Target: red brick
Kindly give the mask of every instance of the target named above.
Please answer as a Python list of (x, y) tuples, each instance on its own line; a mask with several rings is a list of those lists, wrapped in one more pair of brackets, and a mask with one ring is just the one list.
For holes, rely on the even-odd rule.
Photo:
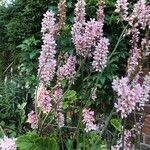
[(143, 134), (143, 143), (148, 144), (150, 144), (150, 135)]
[(144, 112), (147, 114), (150, 114), (150, 105), (146, 105), (144, 108)]
[(150, 125), (148, 126), (144, 125), (142, 129), (142, 132), (148, 135), (150, 135)]
[(142, 130), (144, 131), (142, 132), (150, 135), (150, 115), (146, 115), (146, 118), (145, 118)]
[(144, 122), (144, 126), (147, 125), (145, 126), (150, 126), (150, 115), (146, 115)]

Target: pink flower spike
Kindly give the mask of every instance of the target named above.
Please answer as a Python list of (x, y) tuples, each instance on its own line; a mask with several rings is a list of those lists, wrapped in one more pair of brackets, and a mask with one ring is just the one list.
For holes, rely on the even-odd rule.
[(28, 118), (27, 122), (31, 124), (31, 128), (34, 129), (38, 128), (38, 118), (34, 111), (32, 111), (28, 114)]
[(37, 92), (37, 107), (39, 107), (43, 112), (44, 113), (49, 113), (50, 112), (52, 108), (52, 103), (51, 105), (52, 99), (53, 98), (51, 98), (49, 93), (45, 86), (42, 84), (41, 84), (38, 89)]
[(140, 99), (140, 98), (142, 94), (143, 89), (139, 83), (134, 84), (130, 85), (129, 82), (128, 78), (126, 77), (123, 78), (114, 80), (112, 84), (114, 86), (112, 86), (114, 91), (116, 92), (117, 96), (117, 102), (115, 104), (115, 108), (118, 110), (116, 111), (121, 113), (121, 117), (122, 119), (127, 117), (128, 115), (132, 113), (132, 111), (136, 109), (136, 105), (139, 103)]
[(94, 111), (89, 110), (91, 109), (86, 109), (86, 108), (81, 112), (83, 112), (82, 117), (83, 115), (83, 120), (82, 120), (86, 127), (85, 130), (86, 132), (93, 131), (91, 130), (97, 131), (98, 130), (98, 126), (93, 122), (95, 122), (94, 115)]
[(54, 59), (56, 51), (55, 52), (56, 47), (55, 38), (54, 40), (55, 26), (55, 22), (54, 13), (51, 11), (47, 11), (45, 15), (44, 13), (44, 17), (42, 21), (42, 28), (41, 30), (43, 33), (42, 41), (43, 39), (42, 51), (40, 53), (39, 62), (38, 75), (40, 82), (44, 83), (46, 84), (53, 79), (56, 67), (56, 60)]
[(64, 79), (68, 79), (68, 80), (74, 77), (74, 76), (76, 72), (75, 70), (76, 58), (75, 56), (69, 56), (66, 61), (66, 62), (63, 66), (58, 69), (57, 75), (58, 81), (62, 81)]
[(97, 46), (96, 47), (96, 48), (93, 54), (93, 60), (92, 65), (94, 70), (97, 71), (101, 72), (106, 66), (107, 60), (107, 55), (109, 51), (108, 52), (109, 40), (106, 38), (104, 37), (100, 39)]
[(129, 2), (128, 4), (127, 0), (117, 0), (115, 5), (116, 7), (115, 12), (119, 13), (122, 21), (127, 21), (128, 19), (128, 8)]

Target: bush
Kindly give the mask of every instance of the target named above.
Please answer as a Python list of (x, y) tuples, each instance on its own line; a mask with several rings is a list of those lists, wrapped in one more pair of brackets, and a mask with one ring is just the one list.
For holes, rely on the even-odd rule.
[[(66, 2), (67, 10), (65, 7), (65, 1), (60, 0), (58, 8), (54, 4), (44, 15), (42, 22), (42, 43), (38, 67), (37, 67), (38, 46), (39, 40), (33, 37), (27, 38), (17, 47), (21, 50), (19, 70), (21, 77), (25, 73), (25, 79), (23, 83), (31, 95), (36, 88), (35, 95), (34, 108), (29, 112), (27, 121), (31, 126), (32, 130), (29, 131), (29, 126), (24, 126), (26, 134), (17, 137), (16, 142), (18, 149), (25, 150), (37, 149), (41, 150), (55, 149), (89, 149), (93, 150), (102, 149), (137, 149), (140, 147), (139, 143), (140, 139), (139, 132), (141, 128), (142, 120), (135, 114), (140, 111), (149, 98), (149, 92), (150, 79), (149, 75), (145, 76), (143, 83), (139, 83), (142, 65), (149, 48), (150, 40), (148, 35), (149, 31), (149, 22), (148, 18), (149, 10), (149, 3), (143, 3), (139, 0), (133, 7), (131, 2), (128, 12), (128, 3), (124, 5), (118, 0), (116, 3), (116, 13), (112, 13), (114, 8), (114, 2), (106, 1), (106, 4), (101, 0), (95, 8), (97, 1), (92, 1), (88, 0), (85, 8), (85, 0), (78, 1), (74, 4), (69, 1)], [(22, 108), (24, 114), (25, 103), (17, 108)], [(73, 8), (76, 12), (73, 20)], [(13, 144), (16, 150), (13, 138), (11, 139)], [(84, 12), (86, 7), (89, 13)], [(32, 105), (27, 100), (27, 105)], [(37, 69), (37, 78), (35, 74)], [(34, 89), (35, 84), (38, 86)], [(104, 10), (107, 12), (105, 16)], [(34, 75), (31, 77), (32, 71)], [(3, 141), (5, 144), (5, 137)], [(96, 19), (90, 19), (91, 17)]]

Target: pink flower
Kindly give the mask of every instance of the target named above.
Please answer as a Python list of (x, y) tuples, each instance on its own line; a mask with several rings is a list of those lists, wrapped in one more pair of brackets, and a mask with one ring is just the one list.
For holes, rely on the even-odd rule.
[(141, 57), (141, 51), (138, 47), (139, 37), (140, 32), (139, 31), (136, 27), (133, 26), (130, 31), (131, 33), (132, 39), (131, 41), (132, 47), (129, 53), (130, 53), (128, 60), (128, 65), (127, 70), (128, 76), (132, 76), (130, 75), (134, 74), (135, 71), (139, 65), (139, 61)]
[(82, 24), (82, 26), (85, 22), (85, 14), (86, 16), (85, 9), (85, 4), (86, 6), (85, 0), (77, 0), (77, 2), (75, 6), (75, 16), (74, 20), (76, 24), (77, 22)]
[(121, 113), (121, 118), (125, 118), (134, 110), (135, 110), (137, 104), (138, 104), (143, 90), (140, 84), (138, 83), (134, 84), (136, 85), (131, 85), (130, 86), (129, 81), (127, 77), (123, 78), (114, 80), (112, 84), (114, 85), (112, 86), (114, 91), (116, 92), (117, 96), (117, 102), (115, 104), (115, 108), (118, 110), (116, 111)]
[(86, 48), (85, 46), (85, 48), (89, 49), (96, 44), (97, 40), (101, 39), (100, 38), (103, 34), (103, 22), (97, 21), (94, 19), (89, 19), (91, 20), (86, 23), (85, 24), (85, 30), (83, 35), (83, 39), (85, 43)]
[(128, 16), (127, 18), (128, 14), (128, 8), (129, 2), (128, 4), (127, 0), (117, 0), (115, 5), (116, 7), (116, 8), (115, 12), (119, 13), (121, 18), (121, 20), (126, 20), (124, 21), (128, 20)]
[(76, 72), (75, 70), (76, 58), (75, 56), (69, 56), (66, 61), (64, 65), (58, 69), (57, 76), (58, 80), (61, 81), (64, 79), (69, 79), (73, 78)]
[(104, 37), (100, 39), (93, 54), (93, 61), (92, 63), (93, 69), (100, 72), (106, 67), (107, 59), (108, 50), (109, 42), (107, 38)]
[(63, 92), (61, 88), (57, 87), (54, 92), (53, 97), (56, 105), (56, 109), (54, 113), (56, 119), (56, 123), (57, 123), (59, 128), (63, 127), (64, 125), (64, 114), (60, 111), (62, 111), (62, 103), (61, 99), (63, 95)]
[(91, 109), (86, 109), (86, 108), (81, 112), (83, 112), (82, 117), (83, 115), (83, 120), (82, 120), (86, 127), (85, 126), (85, 131), (88, 132), (93, 130), (97, 131), (98, 129), (97, 125), (93, 122), (95, 122), (94, 115), (94, 111), (89, 110)]
[(138, 61), (141, 57), (140, 53), (140, 49), (139, 49), (135, 47), (136, 48), (131, 49), (130, 52), (131, 54), (128, 60), (128, 69), (127, 70), (128, 76), (130, 76), (135, 73), (133, 72), (135, 71), (137, 66), (139, 65), (139, 61)]
[(38, 118), (34, 111), (32, 111), (28, 114), (28, 118), (27, 122), (31, 124), (31, 128), (34, 129), (38, 128)]
[(56, 64), (56, 60), (54, 59), (56, 51), (55, 52), (56, 44), (54, 39), (55, 27), (55, 23), (54, 12), (53, 14), (51, 10), (50, 12), (47, 11), (45, 15), (44, 13), (44, 18), (42, 22), (42, 27), (41, 31), (43, 32), (43, 36), (42, 38), (43, 40), (42, 51), (40, 52), (39, 63), (38, 75), (40, 82), (43, 82), (47, 84), (51, 79), (52, 81), (55, 72)]
[(51, 98), (49, 93), (46, 88), (43, 84), (41, 84), (38, 89), (37, 96), (37, 107), (39, 107), (43, 112), (44, 113), (49, 113), (50, 112), (52, 108), (52, 103), (51, 105), (52, 99), (53, 98)]
[(139, 101), (139, 109), (144, 109), (142, 108), (146, 105), (144, 104), (150, 100), (150, 71), (149, 74), (144, 77), (144, 81), (142, 85), (143, 90)]
[(87, 51), (83, 50), (83, 39), (82, 35), (84, 30), (84, 27), (83, 27), (85, 24), (85, 1), (83, 0), (78, 0), (75, 6), (75, 10), (74, 14), (75, 12), (74, 22), (71, 33), (72, 33), (73, 44), (74, 42), (75, 46), (76, 49), (77, 53), (77, 54), (81, 55), (85, 55), (83, 54)]
[(0, 149), (3, 150), (17, 150), (17, 147), (15, 143), (15, 139), (6, 137), (5, 135), (3, 139), (0, 139)]
[(57, 87), (54, 92), (53, 96), (54, 100), (55, 103), (59, 103), (60, 102), (63, 95), (63, 91), (62, 90), (60, 87)]
[(102, 27), (104, 24), (104, 12), (105, 2), (103, 1), (101, 2), (100, 0), (99, 5), (96, 13), (97, 15), (97, 19), (100, 23), (101, 21)]
[(79, 32), (77, 27), (74, 27), (72, 33), (73, 31), (73, 39), (75, 46), (77, 54), (82, 56), (85, 57), (89, 55), (90, 57), (91, 48), (95, 46), (97, 41), (100, 39), (103, 34), (103, 22), (97, 21), (94, 19), (92, 19), (86, 23), (84, 23), (84, 29), (82, 26), (82, 33), (81, 31)]
[(55, 114), (56, 120), (57, 123), (59, 128), (64, 127), (64, 117), (63, 113), (59, 112)]
[[(135, 148), (131, 141), (132, 135), (132, 134), (131, 130), (129, 130), (125, 129), (124, 134), (124, 150), (135, 150)], [(121, 140), (119, 140), (117, 145), (111, 147), (111, 150), (118, 150), (122, 149), (123, 143), (122, 142), (123, 134), (120, 139)]]
[(77, 5), (76, 3), (75, 11), (74, 24), (72, 28), (72, 35), (74, 46), (75, 44), (76, 52), (77, 54), (84, 57), (91, 56), (91, 52), (92, 50), (95, 46), (98, 40), (102, 37), (103, 33), (104, 18), (104, 14), (103, 5), (99, 5), (99, 8), (97, 12), (97, 21), (94, 19), (90, 19), (90, 21), (86, 22), (85, 19), (85, 1), (81, 0), (81, 1), (78, 0)]
[(56, 19), (54, 17), (54, 13), (52, 11), (48, 11), (44, 14), (44, 18), (42, 20), (42, 26), (41, 31), (43, 34), (48, 33), (52, 35), (54, 35), (55, 29), (55, 23)]
[(148, 5), (146, 5), (146, 1), (144, 0), (138, 0), (136, 4), (134, 5), (132, 14), (130, 15), (129, 19), (129, 23), (132, 27), (133, 25), (137, 27), (139, 24), (143, 30), (144, 29), (145, 29), (148, 24), (149, 27), (150, 13), (150, 8), (149, 10), (150, 6)]

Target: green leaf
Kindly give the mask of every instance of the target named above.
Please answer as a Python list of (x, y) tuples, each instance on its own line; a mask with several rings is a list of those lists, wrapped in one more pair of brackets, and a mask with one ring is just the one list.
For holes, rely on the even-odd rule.
[(77, 95), (76, 91), (72, 90), (69, 90), (69, 92), (68, 90), (64, 96), (63, 101), (63, 109), (67, 109), (69, 106), (70, 105), (74, 103), (77, 99)]
[(20, 105), (19, 103), (18, 105), (18, 109), (23, 110), (26, 106), (27, 103), (25, 102)]
[(111, 119), (111, 125), (117, 130), (121, 132), (122, 130), (121, 121), (118, 119)]
[(29, 133), (25, 135), (23, 135), (17, 138), (16, 143), (18, 148), (20, 148), (20, 150), (34, 150), (36, 146), (35, 145), (34, 141), (37, 137), (38, 139), (38, 136), (33, 134), (29, 134)]
[(73, 4), (72, 1), (68, 1), (67, 3), (67, 7), (70, 8), (72, 8)]
[(52, 150), (50, 149), (54, 150), (58, 150), (59, 149), (57, 141), (55, 136), (47, 137), (40, 137), (39, 135), (32, 133), (28, 133), (25, 135), (23, 135), (17, 138), (16, 142), (17, 146), (20, 150)]
[(65, 94), (65, 98), (69, 99), (76, 98), (76, 91), (72, 90), (70, 90)]
[(65, 143), (67, 150), (71, 150), (73, 146), (73, 141), (69, 139), (65, 142)]

